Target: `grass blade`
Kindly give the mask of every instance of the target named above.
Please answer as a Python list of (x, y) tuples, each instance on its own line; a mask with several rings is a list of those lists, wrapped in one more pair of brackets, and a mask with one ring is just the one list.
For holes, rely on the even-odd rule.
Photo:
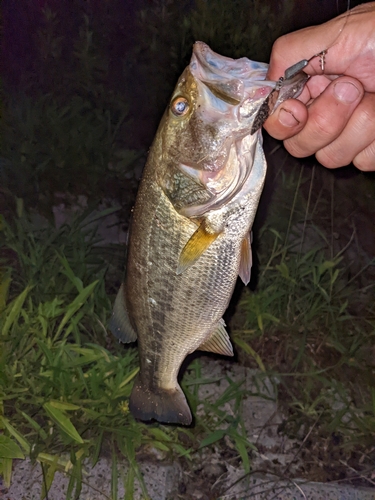
[(15, 442), (10, 438), (4, 435), (0, 435), (0, 458), (19, 459), (24, 459), (24, 455), (21, 450), (18, 444)]
[(76, 312), (81, 308), (96, 286), (99, 280), (97, 280), (92, 283), (83, 289), (79, 294), (68, 307), (66, 312), (60, 324), (55, 336), (55, 339), (58, 338), (64, 327)]
[(27, 440), (13, 427), (5, 417), (1, 416), (0, 417), (0, 422), (8, 431), (19, 443), (27, 455), (29, 455), (31, 447)]
[(52, 420), (69, 436), (78, 443), (82, 444), (84, 442), (76, 429), (70, 420), (63, 412), (56, 408), (50, 403), (44, 403), (43, 407)]
[(55, 474), (55, 473), (58, 468), (58, 458), (56, 455), (53, 463), (47, 467), (47, 473), (45, 473), (45, 467), (42, 463), (43, 473), (43, 479), (41, 495), (41, 500), (44, 500), (47, 496), (52, 484)]
[(117, 456), (114, 444), (112, 444), (112, 462), (111, 483), (111, 496), (112, 500), (118, 500), (118, 477), (117, 460)]
[(11, 458), (3, 458), (1, 459), (0, 460), (0, 476), (2, 476), (4, 483), (5, 487), (9, 489), (11, 482), (12, 471), (13, 459)]
[(260, 357), (252, 347), (247, 343), (241, 339), (237, 337), (233, 339), (235, 343), (236, 344), (246, 352), (246, 353), (251, 355), (257, 363), (261, 371), (264, 372), (266, 371), (265, 367)]
[(18, 317), (22, 309), (25, 300), (30, 291), (34, 287), (28, 286), (13, 302), (11, 306), (2, 329), (2, 335), (6, 336), (10, 328), (14, 324)]

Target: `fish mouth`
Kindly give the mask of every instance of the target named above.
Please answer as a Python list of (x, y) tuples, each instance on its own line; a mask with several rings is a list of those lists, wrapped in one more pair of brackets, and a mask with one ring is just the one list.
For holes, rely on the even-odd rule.
[(249, 60), (245, 57), (234, 59), (215, 53), (205, 42), (198, 41), (193, 44), (193, 53), (190, 65), (190, 69), (195, 69), (195, 58), (199, 61), (201, 70), (206, 71), (211, 74), (215, 74), (219, 76), (226, 77), (229, 75), (234, 78), (246, 80), (250, 78), (254, 81), (258, 81), (264, 84), (266, 72), (268, 68), (267, 64)]
[(231, 104), (238, 104), (242, 105), (249, 99), (256, 100), (261, 99), (265, 99), (276, 86), (276, 82), (265, 80), (266, 75), (268, 68), (267, 64), (249, 60), (245, 57), (234, 59), (215, 53), (208, 45), (200, 41), (194, 43), (192, 56), (190, 64), (190, 70), (194, 77), (202, 82), (218, 97)]
[(217, 54), (203, 42), (195, 42), (189, 69), (196, 83), (198, 91), (205, 113), (201, 115), (202, 122), (222, 123), (226, 120), (232, 124), (230, 129), (226, 130), (217, 142), (217, 147), (207, 155), (190, 161), (186, 158), (179, 162), (179, 168), (183, 173), (191, 178), (210, 194), (210, 199), (201, 204), (190, 204), (179, 208), (179, 214), (189, 217), (200, 217), (210, 210), (217, 210), (230, 201), (239, 192), (251, 173), (256, 143), (260, 138), (260, 134), (255, 134), (252, 140), (244, 139), (250, 132), (254, 117), (265, 100), (275, 86), (275, 82), (269, 82), (264, 79), (269, 65), (252, 61), (246, 58), (234, 59)]

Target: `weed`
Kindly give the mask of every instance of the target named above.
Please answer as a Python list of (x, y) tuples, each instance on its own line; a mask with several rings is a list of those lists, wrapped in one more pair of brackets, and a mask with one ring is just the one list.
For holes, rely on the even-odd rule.
[[(128, 349), (120, 353), (120, 347), (109, 350), (104, 347), (107, 342), (106, 326), (110, 302), (105, 290), (104, 277), (107, 265), (95, 251), (95, 240), (93, 227), (82, 232), (85, 222), (84, 218), (78, 219), (71, 227), (63, 226), (59, 231), (47, 225), (37, 231), (27, 216), (21, 215), (12, 227), (3, 221), (2, 248), (12, 252), (10, 258), (3, 262), (12, 278), (2, 282), (11, 299), (1, 313), (0, 325), (1, 331), (0, 388), (1, 408), (0, 425), (4, 432), (1, 450), (2, 470), (7, 482), (10, 478), (11, 460), (26, 455), (44, 464), (49, 486), (56, 470), (63, 468), (68, 471), (79, 469), (84, 458), (90, 457), (97, 461), (104, 440), (111, 434), (115, 443), (129, 440), (134, 449), (141, 440), (141, 432), (122, 405), (122, 401), (130, 395), (131, 381), (137, 372), (136, 349)], [(70, 461), (62, 458), (68, 454)], [(77, 488), (79, 484), (78, 478), (75, 482)]]
[[(163, 457), (178, 456), (189, 462), (193, 453), (212, 447), (224, 439), (229, 439), (245, 467), (249, 471), (249, 451), (254, 448), (247, 437), (238, 411), (244, 394), (241, 384), (232, 381), (220, 399), (214, 402), (203, 402), (203, 410), (198, 412), (194, 429), (185, 429), (135, 422), (129, 411), (128, 402), (133, 380), (138, 370), (137, 351), (134, 347), (114, 345), (112, 337), (107, 335), (106, 324), (112, 309), (104, 281), (109, 264), (103, 257), (114, 260), (109, 248), (99, 247), (93, 217), (85, 213), (74, 218), (71, 224), (56, 229), (45, 219), (27, 214), (18, 199), (18, 213), (11, 224), (1, 218), (0, 239), (2, 279), (0, 285), (2, 296), (0, 320), (0, 472), (6, 485), (10, 485), (13, 460), (27, 457), (42, 464), (44, 479), (43, 497), (50, 488), (57, 470), (70, 476), (67, 498), (77, 498), (85, 482), (83, 472), (87, 459), (93, 467), (107, 448), (111, 450), (112, 474), (112, 498), (116, 498), (118, 483), (117, 462), (120, 456), (127, 460), (129, 467), (125, 482), (127, 499), (131, 497), (136, 479), (147, 494), (136, 457), (140, 450), (157, 450)], [(210, 381), (200, 376), (200, 362), (195, 360), (183, 380), (184, 389), (194, 412), (201, 403), (197, 389)], [(233, 416), (226, 413), (225, 404), (231, 400)], [(111, 212), (106, 209), (97, 219)]]
[[(297, 437), (303, 428), (308, 428), (318, 418), (314, 431), (316, 441), (327, 439), (334, 433), (339, 436), (349, 457), (371, 445), (374, 438), (374, 411), (371, 403), (373, 391), (372, 375), (374, 368), (373, 347), (375, 332), (374, 327), (373, 288), (365, 279), (359, 280), (359, 272), (352, 279), (346, 251), (352, 243), (352, 238), (335, 252), (331, 245), (329, 216), (335, 215), (327, 197), (322, 198), (313, 185), (314, 177), (309, 175), (310, 171), (301, 166), (299, 175), (292, 174), (276, 191), (267, 222), (260, 231), (258, 252), (260, 263), (258, 288), (254, 294), (245, 289), (237, 313), (233, 320), (234, 340), (240, 351), (240, 358), (246, 363), (277, 374), (281, 381), (280, 395), (289, 417), (282, 429), (292, 437)], [(356, 313), (355, 305), (359, 293), (366, 293), (360, 314)], [(368, 256), (364, 270), (375, 263)], [(361, 291), (361, 283), (366, 283)]]

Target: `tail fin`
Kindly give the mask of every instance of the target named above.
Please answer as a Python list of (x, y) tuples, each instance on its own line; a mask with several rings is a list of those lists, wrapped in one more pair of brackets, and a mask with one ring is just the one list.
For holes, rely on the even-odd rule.
[(178, 385), (175, 390), (169, 390), (160, 388), (152, 389), (142, 383), (140, 377), (137, 377), (130, 398), (129, 407), (131, 412), (135, 418), (146, 421), (154, 419), (162, 423), (173, 423), (185, 425), (190, 425), (192, 421), (192, 416), (184, 394)]

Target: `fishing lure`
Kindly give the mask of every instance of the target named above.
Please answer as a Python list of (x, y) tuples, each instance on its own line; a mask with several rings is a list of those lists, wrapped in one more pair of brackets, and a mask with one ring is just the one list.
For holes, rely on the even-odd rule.
[(261, 128), (269, 116), (270, 116), (280, 103), (299, 94), (310, 77), (303, 70), (314, 58), (319, 57), (320, 59), (320, 66), (323, 74), (325, 67), (325, 56), (328, 50), (324, 50), (312, 56), (310, 59), (304, 59), (294, 64), (285, 70), (284, 76), (280, 77), (276, 84), (275, 88), (269, 95), (259, 110), (252, 127), (251, 131), (251, 135)]

